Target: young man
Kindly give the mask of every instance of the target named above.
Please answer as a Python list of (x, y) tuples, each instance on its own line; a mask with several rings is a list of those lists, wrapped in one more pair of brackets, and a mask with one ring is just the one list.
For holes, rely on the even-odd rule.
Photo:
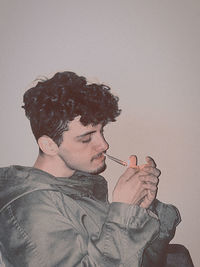
[(135, 266), (162, 266), (165, 248), (174, 235), (176, 226), (180, 220), (177, 209), (173, 206), (164, 204), (155, 199), (160, 172), (152, 159), (148, 157), (145, 165), (136, 167), (136, 156), (130, 156), (130, 164), (124, 173), (119, 179), (112, 195), (112, 202), (108, 203), (107, 184), (103, 177), (99, 175), (106, 168), (105, 159), (105, 153), (109, 147), (103, 135), (103, 129), (106, 124), (114, 121), (120, 113), (118, 106), (118, 98), (111, 94), (110, 88), (102, 84), (88, 84), (84, 77), (80, 77), (71, 72), (56, 73), (53, 78), (40, 82), (24, 94), (24, 108), (31, 125), (33, 133), (39, 146), (39, 155), (33, 167), (14, 166), (2, 168), (0, 172), (0, 243), (3, 256), (9, 266), (28, 267), (73, 266), (110, 266)]

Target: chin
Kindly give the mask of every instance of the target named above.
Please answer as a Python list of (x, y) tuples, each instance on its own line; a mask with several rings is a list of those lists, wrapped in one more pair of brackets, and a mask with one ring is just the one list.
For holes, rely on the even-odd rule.
[(103, 165), (98, 168), (94, 170), (89, 171), (90, 174), (99, 174), (103, 172), (107, 167), (108, 166), (104, 163)]

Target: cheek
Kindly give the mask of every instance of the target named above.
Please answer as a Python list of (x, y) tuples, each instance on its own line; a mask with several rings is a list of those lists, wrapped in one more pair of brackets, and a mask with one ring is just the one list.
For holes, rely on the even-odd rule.
[(60, 150), (61, 152), (66, 154), (70, 156), (71, 155), (76, 154), (81, 152), (81, 147), (79, 145), (71, 143), (67, 143), (69, 144), (63, 144), (60, 146)]
[(66, 148), (62, 148), (60, 151), (60, 155), (66, 159), (66, 160), (76, 162), (74, 161), (79, 162), (77, 161), (82, 162), (87, 161), (91, 158), (89, 150), (87, 147), (80, 147), (71, 145), (70, 147)]
[(75, 143), (69, 142), (67, 143), (62, 143), (59, 149), (59, 154), (68, 161), (72, 162), (87, 162), (91, 161), (91, 159), (95, 154), (95, 152), (93, 148), (93, 144), (91, 143), (84, 144), (82, 143)]

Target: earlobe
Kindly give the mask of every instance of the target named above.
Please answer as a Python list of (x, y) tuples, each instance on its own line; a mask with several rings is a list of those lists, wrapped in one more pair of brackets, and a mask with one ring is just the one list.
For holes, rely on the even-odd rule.
[(44, 135), (45, 136), (41, 136), (38, 140), (38, 144), (40, 148), (43, 152), (44, 153), (50, 156), (53, 156), (57, 154), (58, 148), (57, 144), (49, 137)]

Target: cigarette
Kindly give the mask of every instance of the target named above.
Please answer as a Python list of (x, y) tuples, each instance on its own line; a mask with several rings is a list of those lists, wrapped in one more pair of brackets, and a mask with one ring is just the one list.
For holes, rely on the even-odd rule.
[(119, 164), (120, 164), (124, 166), (128, 166), (127, 162), (124, 161), (109, 155), (106, 153), (104, 153), (109, 159), (114, 161), (118, 163)]

